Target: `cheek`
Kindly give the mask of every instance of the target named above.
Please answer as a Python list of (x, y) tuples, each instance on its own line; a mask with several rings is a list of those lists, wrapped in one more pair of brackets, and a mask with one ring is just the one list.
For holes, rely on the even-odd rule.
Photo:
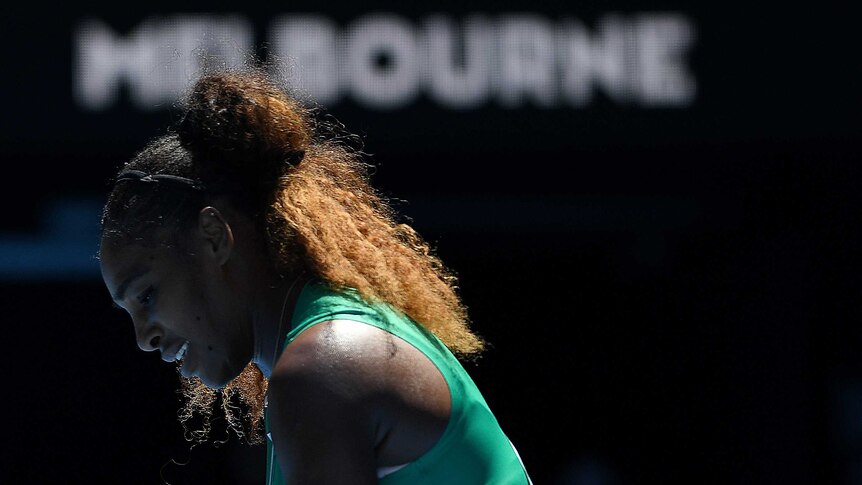
[(242, 319), (236, 301), (236, 297), (224, 283), (218, 275), (208, 275), (203, 271), (190, 271), (191, 276), (185, 285), (185, 298), (187, 303), (184, 311), (187, 321), (197, 336), (201, 350), (208, 353), (213, 359), (235, 354), (245, 346), (247, 340), (241, 331), (239, 323)]
[(166, 321), (162, 322), (173, 329), (182, 337), (199, 339), (206, 336), (207, 332), (208, 311), (206, 301), (199, 290), (185, 285), (177, 285), (166, 288), (159, 301), (159, 314)]
[(193, 327), (198, 335), (202, 337), (208, 350), (212, 351), (217, 349), (222, 353), (226, 342), (230, 342), (234, 337), (228, 333), (231, 328), (229, 315), (231, 310), (226, 304), (226, 300), (213, 292), (208, 292), (198, 286), (188, 296), (190, 303), (186, 310), (189, 325)]

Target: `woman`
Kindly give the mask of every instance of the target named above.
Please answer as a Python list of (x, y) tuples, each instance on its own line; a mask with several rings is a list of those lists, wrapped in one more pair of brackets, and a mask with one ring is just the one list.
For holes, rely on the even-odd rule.
[[(263, 421), (267, 443), (267, 483), (363, 484), (368, 483), (522, 484), (530, 482), (519, 458), (478, 390), (457, 359), (479, 355), (484, 341), (470, 330), (465, 309), (456, 293), (454, 278), (411, 227), (396, 222), (396, 215), (369, 185), (367, 170), (358, 153), (315, 123), (315, 114), (288, 96), (262, 72), (251, 70), (206, 75), (194, 84), (176, 127), (151, 142), (119, 171), (103, 212), (100, 260), (103, 278), (117, 306), (130, 313), (141, 350), (159, 351), (166, 362), (177, 362), (189, 400), (186, 418), (196, 409), (209, 412), (217, 388), (223, 391), (225, 404), (236, 393), (246, 405), (252, 439)], [(227, 404), (228, 422), (241, 433), (242, 425)]]

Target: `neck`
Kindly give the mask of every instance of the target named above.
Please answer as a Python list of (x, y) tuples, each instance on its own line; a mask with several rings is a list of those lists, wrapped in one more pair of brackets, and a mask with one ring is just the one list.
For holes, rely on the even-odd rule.
[(254, 354), (252, 360), (259, 368), (266, 378), (269, 379), (276, 362), (285, 337), (290, 329), (290, 322), (298, 295), (301, 291), (306, 278), (304, 272), (298, 272), (283, 279), (281, 284), (271, 288), (259, 304), (259, 312), (254, 319), (253, 327), (254, 335)]

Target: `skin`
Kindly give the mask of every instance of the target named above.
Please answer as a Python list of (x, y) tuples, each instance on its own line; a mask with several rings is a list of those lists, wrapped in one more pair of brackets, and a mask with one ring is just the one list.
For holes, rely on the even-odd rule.
[[(185, 377), (198, 376), (208, 387), (221, 388), (238, 375), (249, 362), (255, 362), (269, 380), (268, 398), (272, 437), (287, 483), (346, 484), (377, 483), (376, 468), (412, 462), (431, 448), (445, 431), (451, 408), (449, 389), (439, 371), (423, 354), (403, 340), (377, 328), (358, 322), (337, 320), (320, 323), (303, 332), (275, 361), (276, 352), (287, 329), (279, 324), (283, 308), (288, 322), (300, 289), (306, 280), (300, 274), (280, 277), (272, 272), (254, 227), (248, 219), (223, 201), (200, 210), (197, 223), (188, 236), (187, 255), (165, 246), (122, 245), (103, 239), (100, 262), (103, 279), (117, 306), (126, 310), (132, 318), (138, 345), (144, 351), (160, 351), (163, 359), (171, 363), (183, 342), (190, 342), (180, 370)], [(295, 283), (292, 299), (284, 300), (290, 286)]]

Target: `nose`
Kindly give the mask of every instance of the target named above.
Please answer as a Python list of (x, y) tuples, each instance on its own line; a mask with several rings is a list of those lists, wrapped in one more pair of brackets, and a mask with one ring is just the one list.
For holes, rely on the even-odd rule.
[(147, 352), (159, 349), (159, 346), (163, 333), (159, 326), (153, 323), (145, 321), (133, 320), (135, 330), (137, 343), (140, 349)]

